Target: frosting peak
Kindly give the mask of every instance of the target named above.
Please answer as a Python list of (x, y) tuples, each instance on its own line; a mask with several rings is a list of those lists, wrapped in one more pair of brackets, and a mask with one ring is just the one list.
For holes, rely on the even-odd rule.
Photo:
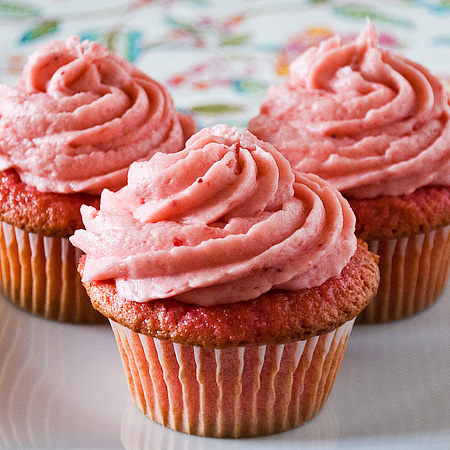
[(29, 57), (21, 77), (13, 88), (0, 84), (0, 170), (15, 168), (22, 181), (44, 191), (67, 193), (80, 192), (99, 194), (104, 187), (115, 190), (125, 185), (128, 167), (133, 161), (149, 159), (156, 151), (173, 152), (183, 149), (186, 138), (197, 130), (192, 119), (177, 113), (170, 96), (164, 87), (138, 70), (130, 63), (118, 55), (111, 53), (100, 43), (86, 41), (80, 42), (79, 37), (71, 37), (64, 42), (54, 41), (42, 46)]
[(337, 35), (306, 51), (291, 64), (289, 81), (279, 86), (271, 86), (261, 107), (259, 116), (250, 120), (249, 129), (260, 138), (270, 142), (287, 157), (293, 166), (303, 172), (312, 172), (331, 182), (346, 196), (360, 198), (372, 198), (382, 195), (396, 196), (410, 193), (422, 186), (434, 184), (450, 185), (450, 110), (448, 96), (442, 83), (421, 65), (379, 47), (378, 34), (369, 22), (358, 38), (349, 43), (343, 43)]
[(86, 90), (88, 84), (93, 82), (93, 86), (88, 86), (92, 91), (101, 90), (103, 94), (107, 88), (100, 78), (101, 73), (97, 69), (96, 65), (107, 59), (109, 53), (106, 47), (94, 41), (81, 41), (76, 36), (68, 38), (66, 42), (53, 41), (30, 56), (24, 68), (20, 85), (28, 92), (46, 92), (58, 97), (62, 94), (72, 94)]
[(257, 139), (249, 131), (241, 134), (235, 128), (219, 125), (200, 131), (189, 139), (184, 150), (173, 154), (158, 153), (150, 161), (133, 163), (130, 167), (127, 186), (115, 193), (106, 190), (102, 193), (100, 210), (90, 207), (81, 207), (85, 230), (77, 230), (70, 241), (87, 254), (83, 281), (114, 278), (119, 295), (128, 299), (140, 301), (171, 297), (190, 303), (208, 305), (250, 300), (273, 288), (296, 290), (320, 285), (329, 278), (339, 274), (356, 250), (356, 239), (354, 234), (355, 218), (348, 204), (335, 188), (314, 175), (304, 175), (293, 171), (285, 158), (270, 145)]

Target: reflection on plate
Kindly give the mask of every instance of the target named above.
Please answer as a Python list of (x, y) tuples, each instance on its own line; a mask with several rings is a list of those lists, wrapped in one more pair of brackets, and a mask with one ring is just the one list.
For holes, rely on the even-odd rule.
[(128, 397), (122, 366), (109, 325), (99, 326), (82, 326), (58, 323), (35, 317), (18, 309), (0, 296), (0, 448), (120, 448), (119, 433), (121, 415)]
[(131, 399), (127, 405), (123, 417), (121, 431), (121, 442), (126, 450), (158, 449), (171, 450), (210, 450), (213, 446), (215, 450), (222, 450), (255, 449), (263, 447), (268, 448), (274, 448), (279, 442), (284, 441), (309, 449), (315, 448), (323, 450), (334, 449), (339, 437), (339, 423), (335, 409), (331, 403), (324, 409), (320, 423), (320, 433), (316, 435), (318, 428), (314, 431), (313, 427), (304, 426), (278, 435), (247, 439), (220, 439), (199, 437), (176, 432), (153, 422), (146, 417), (135, 407)]
[(106, 448), (184, 450), (210, 449), (213, 444), (216, 450), (253, 449), (313, 449), (393, 449), (450, 448), (450, 286), (439, 302), (423, 313), (396, 323), (380, 325), (358, 325), (354, 327), (337, 381), (328, 401), (316, 418), (301, 427), (278, 435), (242, 440), (211, 439), (185, 435), (162, 427), (142, 415), (130, 398), (117, 348), (109, 325), (83, 326), (57, 323), (38, 318), (19, 310), (0, 296), (0, 448)]

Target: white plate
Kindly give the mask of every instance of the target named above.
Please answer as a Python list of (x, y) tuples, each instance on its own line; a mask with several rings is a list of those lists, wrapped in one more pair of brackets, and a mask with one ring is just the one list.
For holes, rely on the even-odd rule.
[(438, 303), (419, 315), (396, 323), (355, 327), (350, 337), (348, 348), (331, 396), (318, 416), (302, 427), (273, 436), (241, 440), (212, 439), (185, 435), (165, 428), (144, 417), (131, 401), (113, 335), (109, 326), (78, 326), (47, 321), (17, 309), (4, 299), (0, 297), (0, 448), (106, 448), (184, 450), (211, 449), (219, 450), (282, 449), (450, 449), (450, 287)]

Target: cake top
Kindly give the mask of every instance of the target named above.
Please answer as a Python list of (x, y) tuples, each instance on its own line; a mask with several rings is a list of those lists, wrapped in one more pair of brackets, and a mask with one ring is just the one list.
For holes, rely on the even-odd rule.
[(374, 199), (348, 199), (356, 217), (356, 235), (366, 241), (382, 239), (399, 239), (416, 235), (421, 235), (450, 225), (450, 186), (426, 186), (416, 190), (411, 194), (393, 197), (389, 196), (378, 197)]
[[(84, 284), (94, 307), (105, 316), (136, 332), (160, 339), (165, 339), (184, 344), (212, 348), (224, 348), (248, 345), (276, 345), (306, 339), (330, 332), (352, 319), (364, 309), (376, 293), (379, 282), (378, 257), (367, 250), (367, 245), (359, 240), (356, 252), (344, 268), (339, 276), (331, 278), (318, 287), (296, 291), (271, 290), (257, 298), (243, 302), (205, 306), (189, 304), (172, 299), (157, 300), (143, 303), (125, 300), (118, 295), (114, 281), (110, 280), (86, 282)], [(83, 274), (85, 255), (80, 260), (79, 271)]]
[(339, 275), (356, 250), (355, 217), (348, 203), (335, 188), (315, 175), (304, 175), (292, 170), (287, 160), (271, 145), (259, 140), (249, 132), (241, 134), (234, 128), (218, 125), (200, 131), (190, 138), (181, 152), (170, 154), (157, 153), (151, 160), (132, 164), (129, 171), (128, 184), (117, 192), (103, 191), (99, 210), (84, 205), (81, 210), (86, 230), (76, 230), (71, 242), (87, 254), (83, 277), (84, 282), (114, 279), (118, 294), (121, 298), (142, 302), (159, 299), (172, 298), (188, 303), (207, 306), (251, 300), (272, 289), (299, 290), (320, 285), (330, 278)]
[(34, 233), (44, 236), (68, 238), (78, 229), (83, 227), (80, 211), (80, 207), (84, 204), (99, 207), (100, 196), (81, 193), (67, 194), (40, 192), (34, 187), (22, 182), (14, 169), (0, 171), (0, 220), (10, 224), (29, 233)]
[(308, 50), (291, 63), (289, 81), (279, 86), (271, 86), (261, 106), (259, 115), (250, 121), (249, 128), (259, 138), (270, 142), (287, 157), (293, 166), (303, 172), (313, 172), (335, 185), (347, 197), (364, 198), (405, 195), (425, 185), (450, 185), (450, 111), (448, 95), (442, 83), (424, 67), (399, 55), (379, 47), (377, 33), (369, 22), (364, 31), (353, 42), (343, 43), (338, 35)]
[(149, 159), (156, 151), (171, 152), (182, 150), (186, 139), (197, 129), (193, 120), (178, 113), (169, 94), (163, 86), (141, 72), (119, 55), (110, 52), (98, 42), (81, 41), (76, 37), (71, 37), (64, 42), (52, 41), (39, 48), (30, 56), (21, 76), (14, 87), (0, 85), (0, 170), (12, 168), (16, 170), (21, 180), (43, 192), (71, 193), (80, 192), (99, 194), (104, 187), (115, 190), (125, 185), (128, 167), (133, 161)]

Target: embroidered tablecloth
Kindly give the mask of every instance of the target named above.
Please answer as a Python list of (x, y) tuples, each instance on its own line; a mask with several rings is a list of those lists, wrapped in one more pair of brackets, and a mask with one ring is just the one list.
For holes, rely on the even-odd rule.
[(368, 17), (380, 33), (380, 44), (423, 64), (450, 85), (450, 2), (446, 0), (335, 1), (329, 0), (226, 0), (176, 0), (156, 1), (134, 0), (24, 0), (20, 1), (0, 0), (0, 82), (12, 84), (20, 73), (28, 55), (45, 42), (52, 39), (63, 40), (74, 33), (82, 38), (99, 41), (113, 51), (120, 53), (142, 70), (168, 87), (178, 108), (194, 115), (200, 127), (223, 123), (245, 128), (250, 118), (257, 114), (260, 102), (269, 84), (282, 82), (287, 76), (289, 63), (305, 49), (338, 32), (345, 39), (350, 39), (360, 32)]

